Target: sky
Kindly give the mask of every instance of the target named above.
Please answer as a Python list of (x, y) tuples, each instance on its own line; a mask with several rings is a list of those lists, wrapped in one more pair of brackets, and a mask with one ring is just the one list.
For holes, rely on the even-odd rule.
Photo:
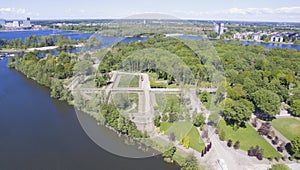
[(5, 19), (25, 19), (26, 17), (30, 17), (34, 20), (41, 19), (120, 19), (128, 17), (132, 15), (146, 13), (160, 13), (169, 15), (181, 19), (217, 20), (259, 21), (295, 22), (300, 22), (300, 0), (105, 0), (37, 0), (1, 0), (0, 7), (0, 18)]

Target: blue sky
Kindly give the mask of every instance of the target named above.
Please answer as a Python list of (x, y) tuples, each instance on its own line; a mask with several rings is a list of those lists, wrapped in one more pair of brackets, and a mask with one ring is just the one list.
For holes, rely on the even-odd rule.
[(269, 21), (292, 22), (300, 22), (300, 0), (214, 0), (105, 0), (107, 1), (99, 0), (48, 0), (3, 0), (0, 5), (0, 18), (9, 19), (23, 19), (27, 16), (29, 16), (33, 19), (87, 19), (91, 18), (93, 19), (114, 18), (118, 19), (127, 17), (136, 14), (145, 13), (163, 13), (183, 19), (223, 20), (235, 20), (258, 21)]

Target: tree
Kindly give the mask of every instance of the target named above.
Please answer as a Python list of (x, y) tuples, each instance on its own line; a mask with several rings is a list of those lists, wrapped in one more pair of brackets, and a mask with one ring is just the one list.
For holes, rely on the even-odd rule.
[(245, 127), (245, 122), (249, 120), (253, 111), (254, 111), (254, 105), (250, 102), (244, 99), (239, 99), (241, 100), (235, 101), (233, 100), (227, 104), (225, 104), (224, 114), (224, 118), (227, 124), (232, 125), (230, 126)]
[(233, 147), (235, 148), (233, 149), (239, 149), (240, 143), (239, 141), (236, 141)]
[(185, 136), (183, 140), (183, 145), (185, 148), (189, 148), (190, 142), (190, 137), (189, 136)]
[(254, 156), (258, 158), (256, 159), (262, 160), (263, 158), (264, 150), (257, 145), (255, 148), (252, 146), (251, 147), (248, 151), (248, 156)]
[(277, 148), (278, 151), (282, 153), (283, 152), (285, 147), (285, 143), (281, 143)]
[(300, 100), (293, 100), (291, 106), (290, 110), (294, 116), (296, 116), (300, 117)]
[(167, 158), (172, 158), (174, 154), (176, 151), (176, 147), (174, 146), (172, 147), (168, 150), (163, 153), (162, 156), (162, 157)]
[(273, 164), (271, 168), (267, 169), (270, 170), (291, 170), (287, 165), (283, 164)]
[(275, 137), (272, 141), (273, 146), (274, 145), (277, 145), (279, 142), (279, 140), (277, 136), (275, 136)]
[(198, 114), (194, 120), (193, 122), (194, 126), (199, 127), (203, 125), (204, 125), (205, 120), (205, 116), (204, 118), (203, 114)]
[(155, 116), (154, 119), (154, 124), (156, 127), (160, 127), (160, 116)]
[(291, 142), (291, 148), (292, 154), (296, 159), (300, 159), (300, 137), (298, 137), (294, 138)]
[(259, 134), (262, 135), (266, 136), (270, 133), (271, 129), (271, 124), (269, 122), (265, 122), (264, 124), (263, 122), (261, 126), (258, 130)]
[(181, 168), (183, 169), (181, 170), (197, 170), (199, 169), (199, 165), (197, 159), (193, 154), (189, 154), (185, 160)]
[(232, 141), (233, 140), (229, 139), (227, 145), (229, 147), (233, 146), (232, 145)]
[(174, 132), (171, 132), (169, 138), (169, 140), (174, 142), (175, 140), (175, 136)]
[(272, 118), (279, 113), (280, 103), (281, 105), (279, 96), (275, 93), (269, 90), (264, 89), (260, 89), (254, 93), (253, 98), (254, 103), (259, 110), (263, 112), (263, 114), (258, 115), (262, 118)]
[(174, 122), (178, 120), (178, 114), (176, 112), (172, 112), (170, 113), (169, 114), (169, 122)]

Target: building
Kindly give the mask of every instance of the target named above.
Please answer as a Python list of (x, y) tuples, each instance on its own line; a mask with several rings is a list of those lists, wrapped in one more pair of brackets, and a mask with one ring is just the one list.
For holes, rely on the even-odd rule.
[(224, 32), (224, 23), (218, 23), (214, 22), (214, 32), (215, 32), (219, 35), (223, 34)]
[(20, 26), (20, 22), (18, 21), (13, 21), (12, 26), (12, 27), (17, 28), (21, 27)]
[(252, 39), (256, 41), (262, 40), (261, 39), (261, 35), (262, 37), (261, 33), (255, 33), (252, 35)]
[(27, 19), (23, 21), (22, 27), (25, 28), (31, 28), (32, 27), (31, 24), (29, 16)]
[(272, 36), (271, 39), (272, 42), (283, 42), (283, 38), (284, 40), (283, 36), (275, 35), (276, 36)]

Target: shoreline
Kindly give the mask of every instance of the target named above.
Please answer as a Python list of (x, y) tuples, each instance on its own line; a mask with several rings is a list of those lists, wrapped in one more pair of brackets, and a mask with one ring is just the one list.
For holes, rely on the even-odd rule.
[[(54, 50), (58, 48), (60, 46), (47, 46), (45, 47), (37, 47), (33, 48), (21, 49), (12, 49), (14, 48), (8, 49), (0, 49), (0, 53), (17, 53), (26, 52), (41, 51)], [(74, 45), (69, 45), (75, 48), (79, 48), (84, 46), (84, 44), (82, 43)]]

